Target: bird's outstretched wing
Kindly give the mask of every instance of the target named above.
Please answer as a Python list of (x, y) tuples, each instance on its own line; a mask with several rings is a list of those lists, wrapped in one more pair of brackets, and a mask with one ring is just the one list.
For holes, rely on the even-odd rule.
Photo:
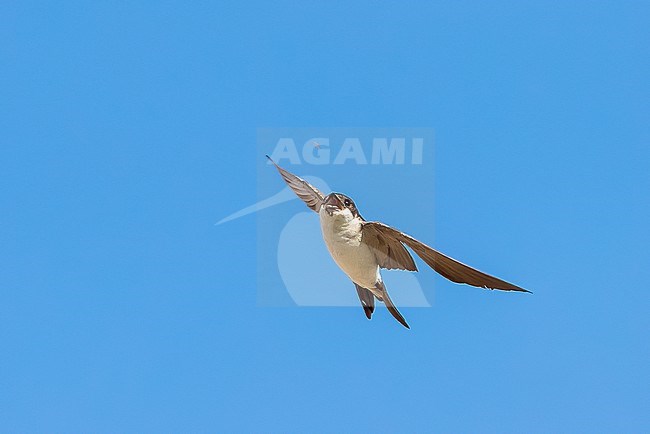
[(309, 208), (318, 213), (324, 197), (320, 191), (310, 184), (301, 178), (285, 170), (279, 166), (267, 155), (266, 157), (274, 164), (282, 177), (288, 185), (295, 193), (298, 197), (306, 203)]
[[(410, 236), (394, 228), (379, 222), (363, 222), (363, 236), (366, 243), (372, 247), (381, 246), (391, 246), (397, 243), (402, 243), (410, 248), (432, 268), (447, 279), (457, 283), (462, 283), (478, 287), (508, 291), (531, 292), (527, 290), (475, 269), (439, 252)], [(386, 248), (375, 251), (378, 259), (385, 256), (391, 256), (391, 251), (400, 251), (396, 249), (388, 250)], [(393, 255), (395, 261), (400, 261), (399, 256)]]
[(369, 224), (370, 222), (364, 222), (362, 233), (362, 241), (372, 249), (380, 267), (387, 269), (396, 269), (412, 271), (417, 271), (416, 265), (411, 255), (399, 239), (390, 236), (386, 236), (378, 225)]

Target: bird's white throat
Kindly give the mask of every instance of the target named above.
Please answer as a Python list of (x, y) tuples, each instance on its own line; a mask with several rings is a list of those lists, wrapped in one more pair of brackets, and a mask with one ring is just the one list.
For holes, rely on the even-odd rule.
[(355, 218), (350, 210), (346, 208), (342, 209), (327, 209), (327, 206), (322, 206), (319, 213), (322, 231), (326, 242), (329, 240), (333, 242), (357, 245), (361, 242), (361, 227), (362, 223), (359, 217)]

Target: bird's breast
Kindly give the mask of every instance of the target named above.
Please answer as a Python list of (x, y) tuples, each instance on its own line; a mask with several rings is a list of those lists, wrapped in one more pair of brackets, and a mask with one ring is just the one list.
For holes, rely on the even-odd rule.
[(320, 219), (322, 232), (325, 243), (332, 257), (339, 267), (356, 283), (365, 288), (373, 288), (379, 277), (379, 268), (374, 253), (362, 240), (362, 223), (360, 219), (349, 216), (342, 212), (331, 216), (325, 211), (320, 211)]

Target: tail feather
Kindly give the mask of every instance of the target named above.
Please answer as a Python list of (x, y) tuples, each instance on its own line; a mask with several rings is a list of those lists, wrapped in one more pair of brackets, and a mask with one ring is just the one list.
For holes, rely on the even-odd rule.
[(371, 319), (372, 314), (374, 311), (375, 305), (374, 296), (371, 291), (356, 284), (355, 285), (358, 295), (366, 316), (369, 319)]
[(377, 289), (381, 290), (381, 301), (383, 301), (386, 306), (388, 310), (395, 319), (408, 329), (410, 329), (410, 327), (404, 318), (398, 310), (390, 298), (383, 282), (379, 282), (377, 285)]

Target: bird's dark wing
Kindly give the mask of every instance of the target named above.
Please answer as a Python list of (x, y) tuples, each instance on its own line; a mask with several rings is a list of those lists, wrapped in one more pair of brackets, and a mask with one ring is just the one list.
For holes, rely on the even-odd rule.
[(364, 222), (362, 233), (362, 242), (372, 248), (378, 263), (382, 268), (391, 269), (398, 269), (412, 271), (417, 271), (417, 268), (411, 255), (398, 238), (385, 235), (379, 226), (371, 224), (373, 222)]
[(300, 199), (306, 203), (308, 207), (316, 212), (319, 212), (320, 206), (324, 198), (323, 194), (317, 189), (301, 178), (283, 169), (279, 166), (267, 155), (267, 157), (275, 166), (284, 180)]
[(478, 287), (508, 291), (531, 292), (522, 288), (480, 271), (462, 263), (441, 253), (410, 236), (398, 230), (379, 222), (364, 222), (363, 230), (365, 235), (366, 230), (370, 229), (371, 233), (379, 234), (375, 236), (384, 237), (386, 244), (391, 244), (399, 242), (404, 244), (410, 248), (432, 268), (437, 272), (446, 278), (454, 282), (467, 284)]
[(355, 285), (356, 289), (361, 303), (367, 318), (370, 320), (375, 308), (375, 298), (371, 291), (356, 284)]

